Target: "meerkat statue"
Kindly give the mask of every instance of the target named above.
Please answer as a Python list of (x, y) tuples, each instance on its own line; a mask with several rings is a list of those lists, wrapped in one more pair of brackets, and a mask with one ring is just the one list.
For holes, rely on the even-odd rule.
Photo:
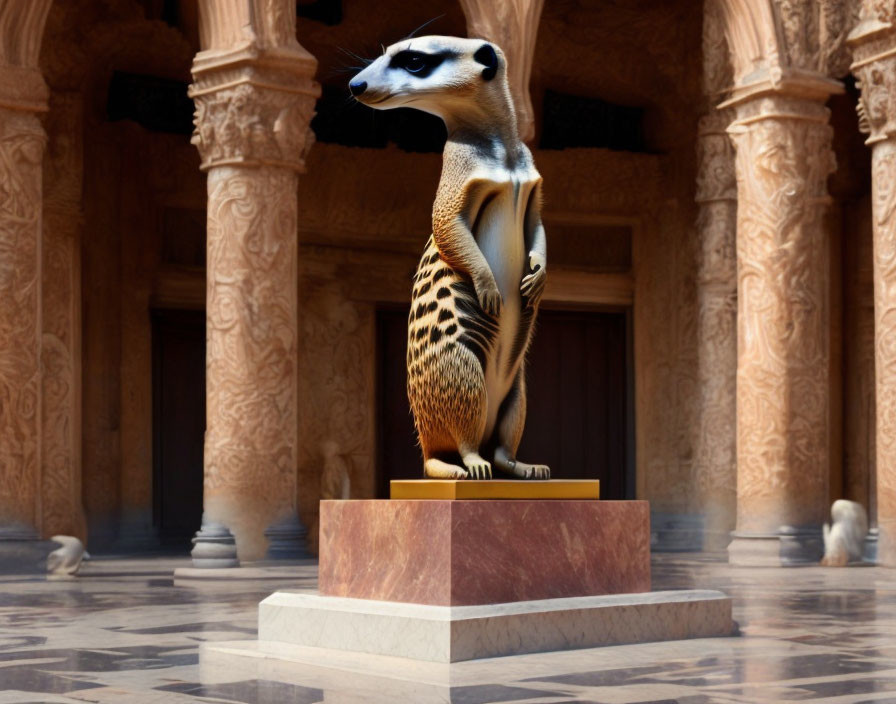
[(408, 394), (424, 458), (425, 477), (492, 479), (493, 468), (517, 478), (546, 479), (551, 475), (548, 466), (521, 462), (515, 456), (522, 434), (526, 411), (524, 363), (546, 277), (546, 240), (541, 218), (541, 179), (528, 149), (520, 140), (507, 78), (505, 57), (498, 47), (484, 40), (428, 35), (395, 43), (350, 81), (350, 91), (359, 102), (377, 109), (411, 107), (442, 117), (448, 131), (441, 178), (433, 207), (432, 232), (414, 278), (408, 333)]
[(861, 560), (863, 554), (864, 540), (868, 531), (867, 515), (863, 506), (856, 502), (841, 499), (834, 502), (831, 509), (832, 525), (825, 523), (823, 527), (823, 535), (825, 552), (821, 565), (839, 567), (846, 566), (849, 562)]

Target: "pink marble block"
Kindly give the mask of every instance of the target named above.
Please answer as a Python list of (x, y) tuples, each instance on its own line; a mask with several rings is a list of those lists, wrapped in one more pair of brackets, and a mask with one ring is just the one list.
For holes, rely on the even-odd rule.
[(350, 500), (321, 502), (319, 584), (320, 595), (446, 606), (487, 604), (557, 598), (643, 592), (650, 591), (649, 511), (647, 501), (539, 500)]

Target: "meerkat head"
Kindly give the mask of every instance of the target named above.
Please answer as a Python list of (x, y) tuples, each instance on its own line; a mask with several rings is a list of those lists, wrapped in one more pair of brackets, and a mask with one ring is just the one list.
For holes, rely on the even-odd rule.
[(384, 53), (354, 77), (349, 84), (350, 91), (358, 101), (375, 109), (410, 107), (437, 115), (446, 120), (482, 110), (497, 103), (506, 106), (509, 102), (509, 91), (506, 78), (506, 62), (503, 52), (494, 44), (485, 40), (440, 36), (426, 36), (401, 41), (386, 48)]

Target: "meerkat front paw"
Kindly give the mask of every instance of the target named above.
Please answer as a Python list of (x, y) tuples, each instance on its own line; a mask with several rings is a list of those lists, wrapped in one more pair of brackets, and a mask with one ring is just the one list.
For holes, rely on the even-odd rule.
[(542, 265), (531, 273), (524, 276), (521, 282), (520, 289), (522, 296), (526, 298), (528, 305), (532, 305), (540, 301), (544, 288), (546, 280), (546, 274), (545, 269)]
[(477, 298), (480, 305), (484, 312), (493, 317), (498, 315), (503, 302), (501, 295), (493, 276), (490, 281), (474, 283)]

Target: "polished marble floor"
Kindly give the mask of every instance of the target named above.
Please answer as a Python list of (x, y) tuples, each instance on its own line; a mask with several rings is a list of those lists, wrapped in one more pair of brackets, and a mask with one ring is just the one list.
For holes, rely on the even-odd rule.
[(183, 558), (97, 559), (85, 565), (77, 581), (50, 582), (38, 577), (0, 575), (0, 704), (27, 702), (227, 703), (308, 704), (319, 702), (426, 702), (533, 704), (600, 702), (608, 704), (818, 702), (833, 703), (896, 702), (896, 571), (872, 567), (769, 569), (731, 568), (700, 555), (663, 555), (654, 558), (654, 588), (718, 588), (734, 596), (739, 637), (628, 646), (490, 659), (447, 666), (333, 653), (293, 652), (302, 664), (251, 654), (252, 645), (230, 650), (221, 644), (254, 639), (257, 602), (278, 588), (314, 590), (317, 570), (313, 562), (275, 570), (245, 570), (241, 579), (200, 583), (173, 581), (174, 568), (189, 565)]

